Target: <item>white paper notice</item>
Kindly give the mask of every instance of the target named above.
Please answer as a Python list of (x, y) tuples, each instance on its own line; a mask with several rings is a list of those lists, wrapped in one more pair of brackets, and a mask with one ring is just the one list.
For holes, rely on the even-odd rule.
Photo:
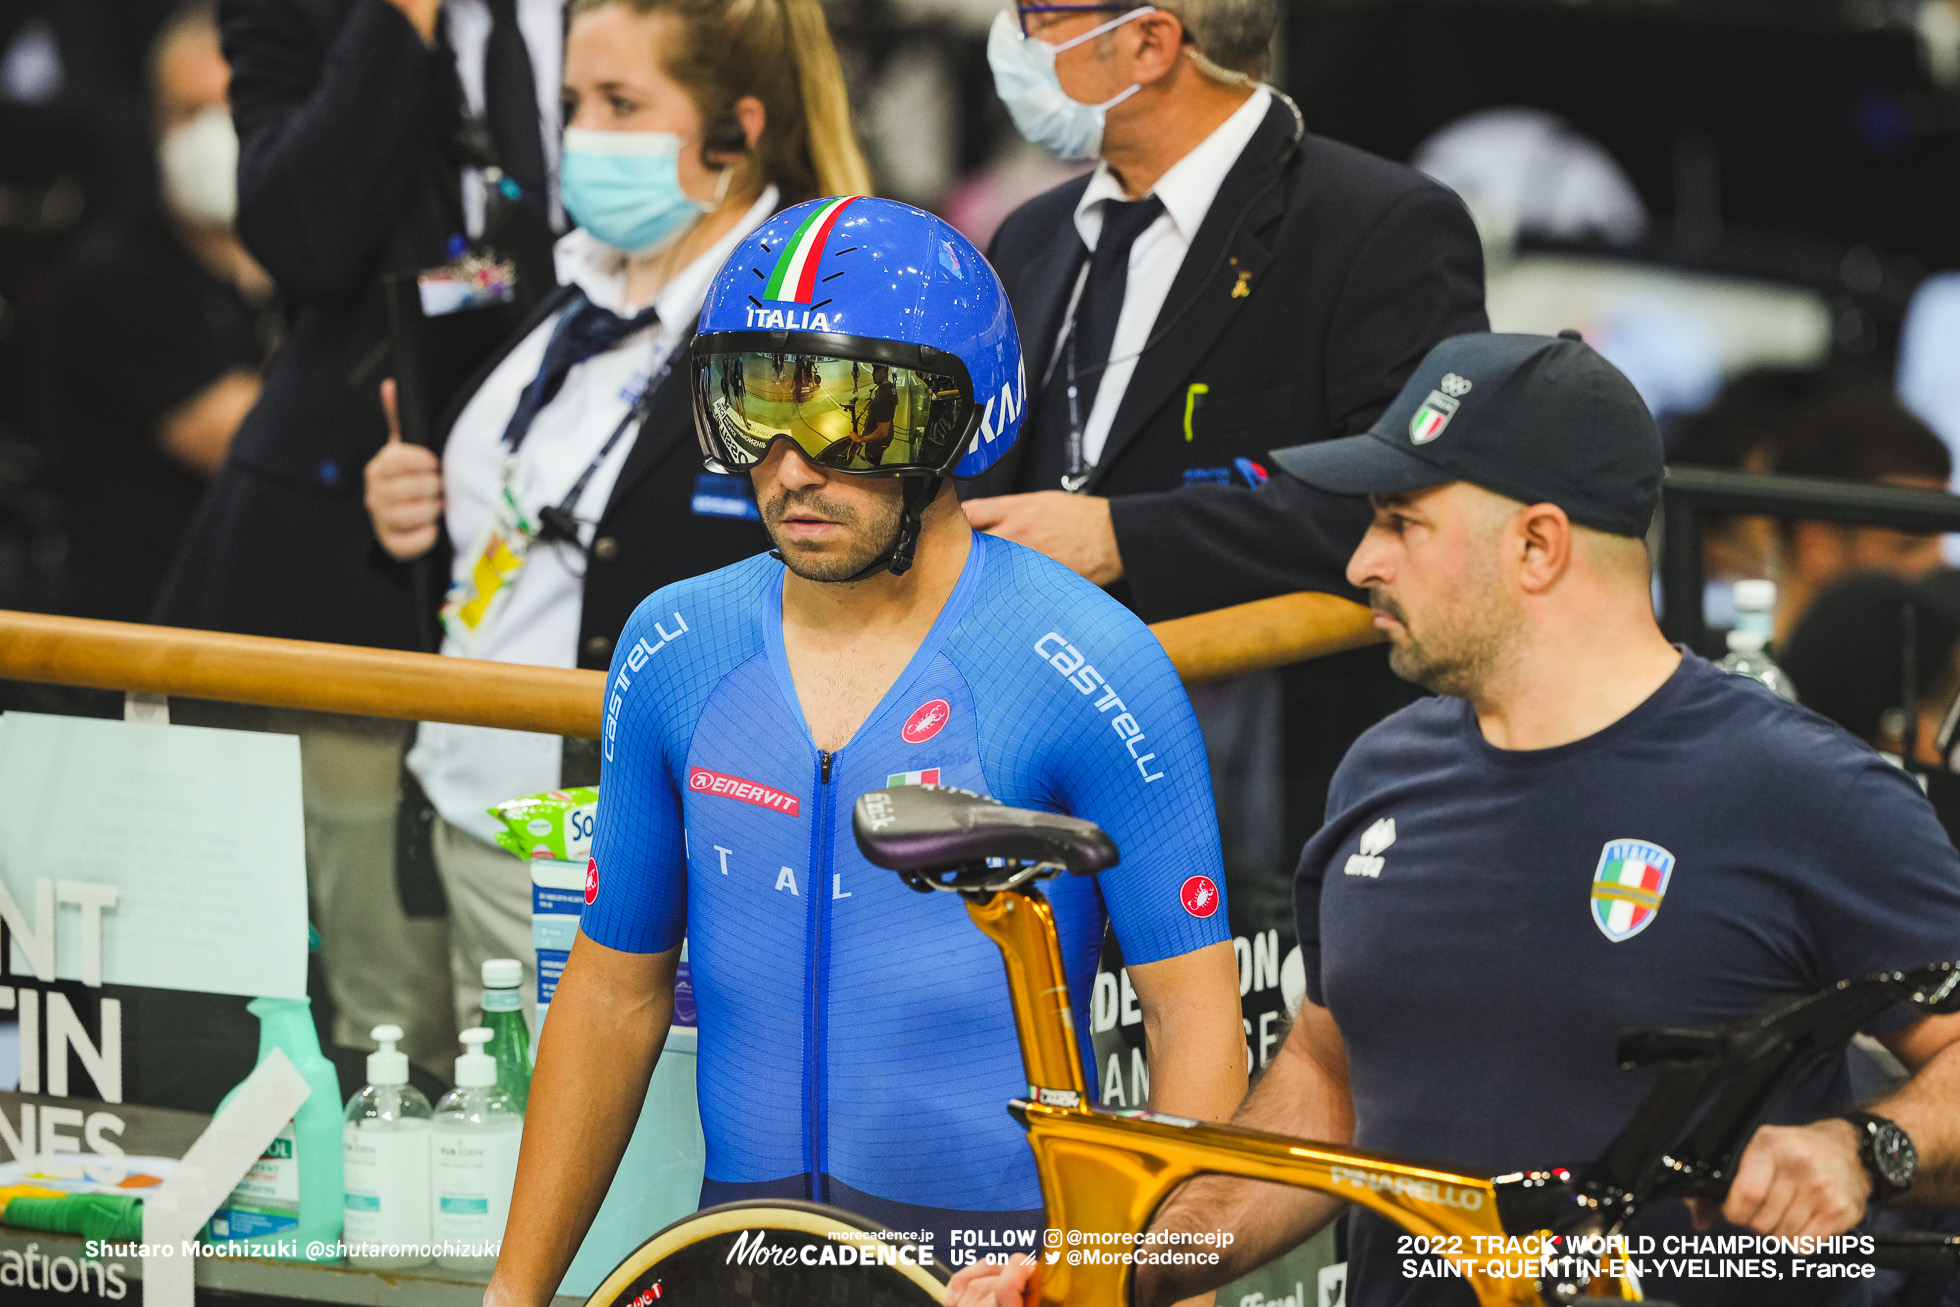
[[(94, 962), (93, 919), (100, 918), (101, 978), (112, 984), (241, 995), (297, 998), (305, 996), (307, 917), (299, 744), (296, 736), (9, 712), (0, 717), (0, 882), (37, 933), (47, 931), (42, 913), (52, 914), (56, 978), (84, 979), (84, 966)], [(94, 907), (83, 901), (101, 892), (80, 890), (83, 884), (115, 887), (114, 907)], [(17, 938), (8, 962), (15, 974), (31, 974), (30, 957)]]

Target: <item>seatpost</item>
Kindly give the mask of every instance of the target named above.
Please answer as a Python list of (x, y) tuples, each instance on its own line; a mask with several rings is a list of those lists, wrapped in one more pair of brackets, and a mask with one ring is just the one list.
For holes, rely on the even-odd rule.
[(964, 893), (970, 918), (999, 948), (1005, 965), (1010, 996), (1031, 1097), (1055, 1107), (1086, 1107), (1087, 1097), (1072, 1011), (1052, 907), (1038, 890), (1018, 888), (985, 894)]

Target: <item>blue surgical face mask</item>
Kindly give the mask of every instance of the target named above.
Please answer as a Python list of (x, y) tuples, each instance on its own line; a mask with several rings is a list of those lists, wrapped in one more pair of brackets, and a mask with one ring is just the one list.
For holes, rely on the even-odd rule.
[(1055, 69), (1056, 55), (1156, 10), (1146, 4), (1058, 45), (1024, 36), (1012, 11), (999, 13), (990, 32), (987, 52), (997, 91), (1018, 129), (1027, 140), (1068, 161), (1098, 157), (1106, 111), (1141, 90), (1137, 83), (1107, 101), (1092, 105), (1075, 100), (1064, 92)]
[[(639, 253), (671, 244), (716, 206), (687, 197), (679, 180), (678, 157), (686, 142), (675, 133), (606, 131), (568, 127), (564, 133), (560, 175), (561, 199), (568, 214), (596, 238), (625, 252)], [(721, 185), (725, 188), (733, 169), (723, 169)]]

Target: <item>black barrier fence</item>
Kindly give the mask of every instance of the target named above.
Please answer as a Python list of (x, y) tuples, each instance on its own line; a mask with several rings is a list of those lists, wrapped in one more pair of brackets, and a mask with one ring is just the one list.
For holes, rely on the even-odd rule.
[(1735, 472), (1708, 468), (1677, 466), (1667, 469), (1661, 495), (1659, 563), (1661, 626), (1668, 638), (1704, 653), (1710, 646), (1702, 599), (1706, 579), (1703, 549), (1703, 523), (1709, 516), (1739, 514), (1820, 520), (1925, 533), (1960, 531), (1960, 497), (1944, 491), (1832, 479)]

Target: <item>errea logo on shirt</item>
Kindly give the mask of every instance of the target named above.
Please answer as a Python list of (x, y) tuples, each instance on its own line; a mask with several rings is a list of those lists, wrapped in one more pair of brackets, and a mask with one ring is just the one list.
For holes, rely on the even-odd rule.
[(1349, 857), (1344, 870), (1347, 875), (1378, 879), (1384, 866), (1383, 852), (1396, 841), (1396, 829), (1393, 817), (1384, 817), (1373, 823), (1361, 836), (1358, 844), (1359, 852)]

